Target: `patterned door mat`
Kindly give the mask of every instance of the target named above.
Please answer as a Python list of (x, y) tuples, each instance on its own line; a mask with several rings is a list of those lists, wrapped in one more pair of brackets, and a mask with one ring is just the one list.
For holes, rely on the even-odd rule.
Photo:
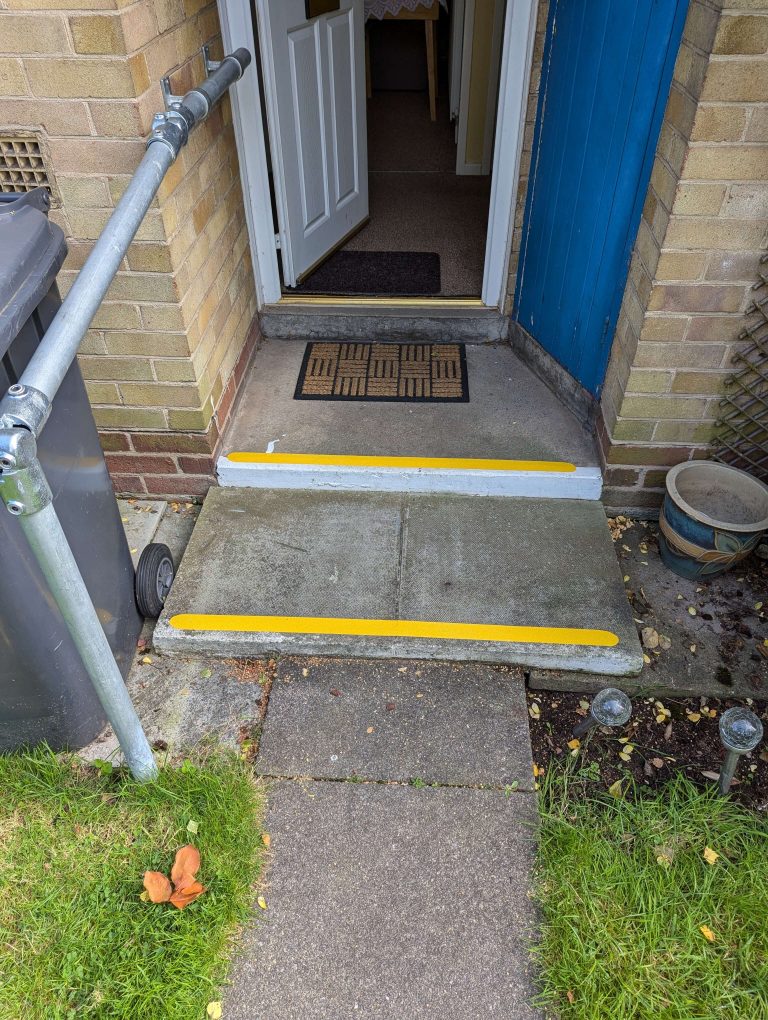
[(469, 402), (465, 344), (393, 343), (336, 343), (320, 342), (307, 344), (294, 397), (303, 400), (338, 400), (412, 402)]

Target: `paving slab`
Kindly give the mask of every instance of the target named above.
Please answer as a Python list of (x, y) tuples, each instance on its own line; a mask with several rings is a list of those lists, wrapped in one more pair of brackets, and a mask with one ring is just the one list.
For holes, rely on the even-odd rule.
[(533, 795), (480, 790), (281, 780), (271, 785), (266, 826), (271, 836), (272, 859), (267, 870), (265, 891), (268, 907), (245, 932), (224, 997), (224, 1015), (230, 1020), (446, 1020), (540, 1020), (542, 1015), (529, 1004), (534, 986), (528, 951), (536, 916), (529, 895), (529, 869), (534, 854), (536, 803)]
[(288, 658), (278, 663), (256, 764), (260, 774), (338, 779), (355, 776), (369, 779), (407, 781), (415, 779), (452, 785), (533, 788), (532, 761), (524, 680), (521, 670), (473, 664), (426, 661)]
[[(610, 675), (634, 674), (642, 668), (642, 654), (602, 507), (589, 501), (414, 494), (242, 489), (211, 489), (154, 636), (161, 650), (183, 654), (253, 655), (274, 654), (427, 658), (575, 669)], [(514, 628), (500, 637), (487, 627)], [(430, 625), (425, 628), (406, 626), (411, 621)], [(580, 632), (563, 637), (561, 630)], [(336, 623), (318, 625), (317, 618)]]

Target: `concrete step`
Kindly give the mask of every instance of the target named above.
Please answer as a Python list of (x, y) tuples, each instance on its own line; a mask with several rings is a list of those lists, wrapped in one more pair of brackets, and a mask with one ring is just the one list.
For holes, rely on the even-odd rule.
[(230, 488), (210, 491), (154, 637), (161, 651), (184, 654), (206, 652), (226, 657), (284, 653), (337, 656), (426, 658), (512, 664), (628, 676), (642, 669), (642, 653), (603, 510), (599, 503), (573, 500), (424, 494), (368, 493)]
[(505, 344), (472, 344), (465, 347), (470, 401), (453, 403), (302, 400), (293, 399), (307, 343), (262, 342), (224, 442), (224, 454), (216, 464), (220, 485), (271, 488), (295, 488), (383, 492), (445, 492), (469, 495), (498, 495), (599, 500), (602, 480), (593, 436)]

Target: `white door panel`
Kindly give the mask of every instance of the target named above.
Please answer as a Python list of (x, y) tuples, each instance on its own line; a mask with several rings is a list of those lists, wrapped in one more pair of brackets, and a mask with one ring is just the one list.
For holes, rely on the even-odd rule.
[(284, 282), (291, 287), (368, 217), (367, 159), (363, 14), (363, 0), (341, 0), (339, 10), (306, 21), (304, 0), (257, 0), (265, 93), (269, 125)]

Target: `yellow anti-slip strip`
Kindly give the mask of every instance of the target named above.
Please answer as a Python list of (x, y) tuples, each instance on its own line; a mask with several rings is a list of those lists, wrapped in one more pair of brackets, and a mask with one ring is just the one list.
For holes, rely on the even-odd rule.
[(229, 462), (247, 464), (277, 464), (314, 466), (429, 469), (512, 471), (570, 473), (576, 470), (575, 465), (566, 462), (470, 458), (434, 458), (311, 454), (238, 452), (226, 454)]
[(318, 617), (211, 614), (177, 614), (169, 621), (173, 628), (181, 630), (262, 633), (322, 634), (352, 636), (418, 638), (511, 643), (574, 645), (601, 647), (614, 647), (620, 639), (610, 631), (579, 628), (493, 625), (466, 623), (407, 620)]

